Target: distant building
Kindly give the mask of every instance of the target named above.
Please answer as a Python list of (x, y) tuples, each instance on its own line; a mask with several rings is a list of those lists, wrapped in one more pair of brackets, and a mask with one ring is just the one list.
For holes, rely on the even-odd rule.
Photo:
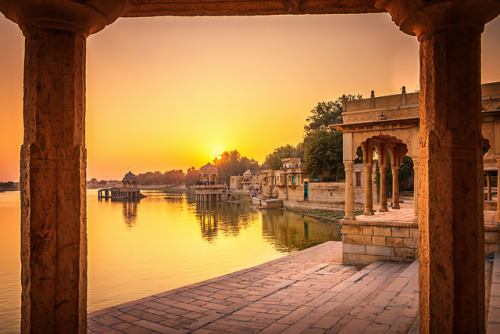
[(246, 170), (243, 175), (231, 176), (230, 179), (230, 186), (231, 190), (241, 190), (250, 192), (255, 191), (260, 191), (262, 187), (261, 175), (261, 171), (256, 171)]
[(207, 163), (207, 164), (201, 167), (200, 170), (200, 181), (201, 185), (214, 185), (218, 184), (218, 171), (216, 167), (210, 163)]
[(225, 185), (220, 185), (218, 178), (219, 177), (217, 168), (210, 163), (208, 163), (200, 168), (200, 180), (195, 187), (195, 190), (197, 202), (204, 203), (216, 202), (220, 201), (225, 200)]
[(142, 198), (146, 196), (141, 194), (139, 188), (137, 188), (138, 182), (136, 175), (129, 171), (124, 177), (122, 181), (122, 187), (118, 187), (99, 189), (98, 192), (98, 199), (103, 199), (121, 200), (125, 199), (130, 200), (137, 200)]

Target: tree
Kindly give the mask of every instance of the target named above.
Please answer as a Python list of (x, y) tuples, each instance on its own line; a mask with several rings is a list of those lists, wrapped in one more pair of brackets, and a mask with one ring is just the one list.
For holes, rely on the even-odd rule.
[(184, 178), (184, 182), (186, 186), (192, 186), (196, 184), (200, 179), (200, 170), (199, 170), (194, 167), (192, 167), (187, 170), (187, 171)]
[(282, 165), (282, 159), (289, 158), (299, 158), (304, 159), (304, 146), (302, 142), (296, 146), (288, 145), (279, 147), (274, 150), (271, 154), (267, 155), (265, 160), (263, 164), (266, 169), (278, 170)]
[[(305, 134), (306, 135), (313, 131), (317, 130), (321, 128), (326, 128), (332, 124), (342, 124), (343, 98), (344, 97), (339, 97), (335, 101), (319, 102), (318, 105), (311, 110), (311, 114), (306, 120), (306, 125), (304, 126)], [(344, 96), (347, 101), (349, 101), (357, 99), (361, 99), (362, 95), (353, 95), (349, 94), (349, 95)]]
[(304, 139), (304, 162), (307, 169), (313, 172), (318, 173), (327, 172), (337, 180), (344, 174), (343, 157), (343, 136), (342, 131), (330, 128), (329, 125), (342, 123), (343, 99), (352, 100), (361, 98), (361, 95), (348, 95), (334, 101), (320, 102), (316, 107), (311, 110), (311, 114), (306, 120)]
[(230, 176), (242, 174), (247, 170), (256, 170), (260, 168), (258, 162), (245, 156), (241, 156), (238, 150), (234, 150), (232, 151), (226, 151), (216, 157), (213, 161), (213, 163), (217, 168), (219, 175), (219, 182), (222, 184), (229, 184), (230, 180)]
[(313, 172), (318, 173), (327, 172), (334, 177), (338, 181), (344, 172), (343, 159), (343, 151), (342, 132), (340, 131), (326, 128), (310, 132), (304, 139), (304, 153), (305, 159), (304, 163), (307, 169)]

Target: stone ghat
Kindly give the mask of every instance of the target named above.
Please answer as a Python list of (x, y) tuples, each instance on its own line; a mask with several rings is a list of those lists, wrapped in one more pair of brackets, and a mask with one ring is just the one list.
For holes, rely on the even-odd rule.
[(376, 262), (358, 272), (354, 267), (342, 265), (342, 244), (338, 242), (328, 242), (255, 267), (188, 286), (116, 306), (90, 314), (88, 320), (88, 333), (381, 333), (407, 333), (414, 324), (418, 311), (417, 263), (412, 264), (388, 262)]

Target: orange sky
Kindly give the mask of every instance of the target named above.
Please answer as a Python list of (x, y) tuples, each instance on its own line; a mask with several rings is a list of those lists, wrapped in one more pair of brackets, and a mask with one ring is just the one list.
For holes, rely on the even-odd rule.
[[(199, 167), (223, 151), (237, 149), (244, 155), (261, 161), (276, 147), (287, 144), (295, 144), (301, 140), (304, 122), (310, 110), (320, 101), (334, 99), (344, 94), (363, 94), (366, 98), (373, 89), (377, 95), (396, 94), (404, 84), (410, 93), (418, 89), (418, 44), (415, 38), (401, 33), (386, 14), (365, 15), (238, 17), (174, 17), (121, 19), (88, 39), (87, 76), (87, 122), (88, 178), (119, 179), (129, 170), (138, 173), (157, 170), (186, 169), (191, 166)], [(16, 25), (0, 15), (0, 181), (17, 180), (19, 176), (19, 152), (22, 141), (22, 101), (23, 37)], [(483, 38), (483, 82), (500, 81), (500, 18), (487, 25)]]

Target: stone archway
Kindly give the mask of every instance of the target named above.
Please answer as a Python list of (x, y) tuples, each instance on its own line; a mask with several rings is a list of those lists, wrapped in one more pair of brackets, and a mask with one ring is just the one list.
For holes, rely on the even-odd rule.
[(392, 170), (392, 196), (393, 200), (392, 209), (399, 209), (399, 168), (402, 164), (402, 159), (408, 152), (407, 145), (402, 140), (390, 135), (378, 135), (367, 139), (360, 144), (363, 154), (363, 160), (365, 180), (365, 206), (364, 215), (373, 215), (373, 193), (372, 189), (373, 161), (373, 149), (376, 148), (378, 155), (378, 160), (380, 171), (380, 207), (379, 211), (383, 212), (388, 211), (387, 206), (387, 191), (386, 174), (388, 166), (387, 153), (389, 152), (391, 159), (390, 163)]
[[(104, 0), (81, 1), (59, 0), (24, 0), (20, 1), (0, 1), (0, 12), (19, 25), (26, 39), (24, 77), (24, 116), (25, 136), (21, 152), (22, 240), (22, 332), (43, 332), (86, 333), (86, 291), (87, 281), (85, 176), (86, 172), (85, 125), (85, 82), (86, 38), (121, 17), (172, 15), (266, 15), (388, 12), (403, 32), (417, 37), (420, 43), (420, 99), (421, 113), (419, 149), (419, 187), (420, 261), (419, 274), (421, 331), (450, 332), (458, 330), (466, 332), (484, 332), (484, 242), (480, 140), (481, 125), (480, 92), (481, 35), (484, 25), (500, 14), (500, 2), (496, 0), (469, 0), (425, 1), (421, 0), (289, 1), (222, 1)], [(346, 174), (346, 206), (350, 205), (353, 177), (352, 137), (344, 133), (344, 145), (351, 146), (344, 157)]]

